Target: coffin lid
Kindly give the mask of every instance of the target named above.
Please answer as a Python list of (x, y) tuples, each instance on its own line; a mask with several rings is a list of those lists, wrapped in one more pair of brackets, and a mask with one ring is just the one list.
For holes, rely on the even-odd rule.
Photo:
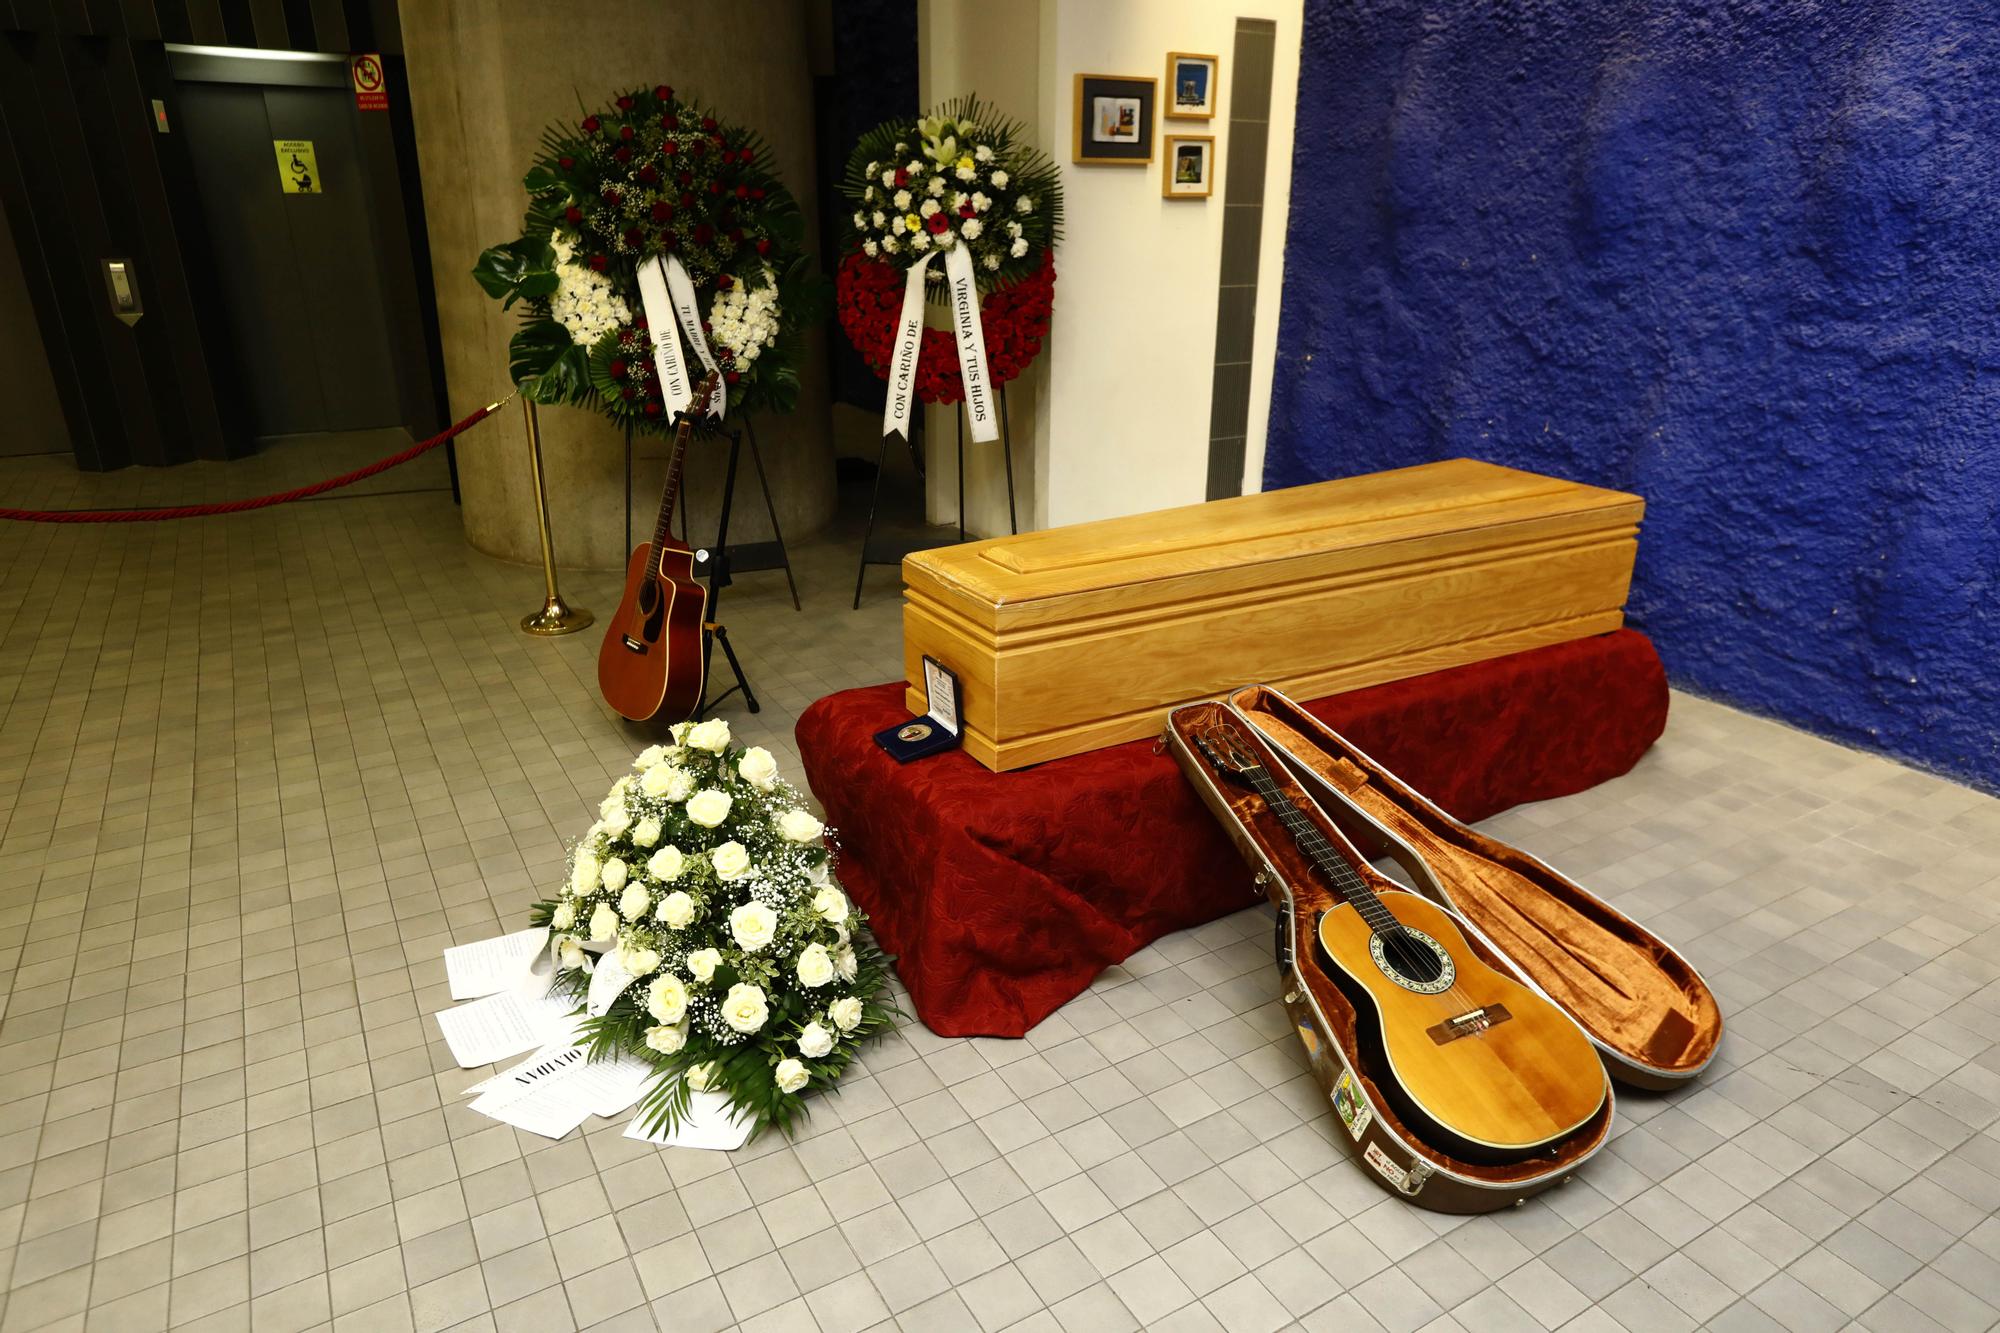
[(904, 559), (904, 582), (946, 598), (964, 611), (993, 610), (1077, 594), (1174, 582), (1253, 564), (1306, 560), (1335, 567), (1395, 563), (1426, 554), (1426, 543), (1465, 541), (1490, 528), (1496, 541), (1530, 538), (1537, 524), (1558, 530), (1581, 516), (1627, 525), (1638, 522), (1644, 502), (1637, 496), (1467, 459), (1457, 459), (919, 552)]

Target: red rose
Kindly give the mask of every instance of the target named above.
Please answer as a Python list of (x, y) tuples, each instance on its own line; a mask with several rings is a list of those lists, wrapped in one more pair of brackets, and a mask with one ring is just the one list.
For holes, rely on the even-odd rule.
[(687, 208), (694, 206), (695, 202), (695, 196), (691, 193), (683, 193), (679, 197), (680, 207)]
[(659, 176), (658, 169), (651, 165), (646, 165), (639, 170), (638, 177), (642, 182), (650, 185), (658, 182)]
[(926, 225), (927, 229), (934, 235), (944, 233), (949, 227), (948, 219), (944, 212), (941, 210), (929, 216)]
[(622, 200), (622, 194), (614, 187), (607, 187), (602, 194), (604, 201), (613, 206), (619, 205)]
[(761, 187), (751, 187), (750, 196), (753, 200), (762, 200), (765, 196), (765, 190)]
[(734, 279), (729, 273), (723, 273), (718, 275), (716, 282), (718, 290), (726, 291), (731, 289), (734, 285)]
[(705, 117), (700, 121), (701, 129), (705, 132), (712, 133), (717, 127), (717, 123), (713, 118)]
[(565, 210), (565, 220), (572, 225), (576, 225), (581, 222), (583, 215), (581, 209), (573, 205)]
[(667, 230), (659, 233), (659, 240), (663, 249), (669, 252), (675, 251), (678, 247), (679, 239), (675, 232)]
[(895, 185), (900, 187), (909, 185), (909, 175), (906, 169), (898, 167), (894, 173), (894, 181)]
[(575, 165), (575, 161), (574, 157), (565, 155), (559, 158), (559, 164), (562, 170), (566, 172), (572, 170)]
[(594, 134), (601, 128), (601, 122), (598, 117), (592, 115), (586, 117), (581, 123), (581, 127), (586, 133)]
[(615, 150), (613, 155), (615, 160), (621, 163), (627, 163), (631, 158), (632, 154), (631, 147), (622, 145)]
[(733, 163), (735, 159), (735, 155), (733, 151), (725, 148), (720, 155), (720, 162), (726, 165)]
[(707, 148), (707, 143), (703, 140), (697, 139), (690, 143), (689, 150), (692, 155), (699, 157), (705, 155)]
[(629, 96), (620, 96), (616, 101), (616, 105), (622, 110), (631, 110), (634, 104), (634, 99)]
[(743, 243), (744, 235), (740, 228), (732, 228), (728, 233), (728, 237), (729, 241), (732, 246), (739, 246)]
[(754, 159), (754, 149), (745, 146), (738, 149), (738, 160), (742, 163), (746, 165), (750, 164)]
[(767, 238), (759, 238), (756, 243), (756, 251), (761, 257), (769, 254), (771, 246), (771, 241)]
[(635, 226), (626, 230), (623, 234), (624, 243), (629, 247), (636, 248), (643, 242), (644, 236), (643, 231)]
[(629, 401), (634, 397), (634, 391), (632, 387), (627, 386), (620, 389), (620, 396), (622, 400)]
[(632, 126), (627, 125), (620, 128), (620, 139), (629, 141), (635, 137), (635, 131)]
[(656, 417), (660, 415), (662, 411), (662, 403), (655, 401), (649, 401), (644, 406), (645, 415), (649, 417)]
[(713, 229), (708, 223), (702, 223), (695, 228), (693, 235), (694, 244), (698, 247), (705, 248), (711, 244), (713, 239)]
[(648, 327), (647, 321), (643, 315), (633, 318), (632, 325), (633, 329), (643, 330)]
[(601, 272), (606, 269), (608, 262), (606, 257), (602, 255), (592, 255), (589, 260), (589, 267), (594, 271)]
[(608, 366), (610, 375), (614, 378), (623, 378), (626, 372), (626, 362), (622, 359), (614, 359)]
[[(661, 151), (663, 155), (671, 156), (678, 151), (678, 145), (676, 141), (670, 138), (662, 142)], [(663, 130), (671, 131), (676, 127), (672, 117), (662, 117), (661, 126)]]
[(735, 384), (739, 382), (740, 376), (737, 371), (732, 370), (725, 373), (725, 381), (729, 384)]
[(671, 86), (663, 84), (655, 87), (653, 94), (657, 100), (664, 102), (672, 99), (674, 91)]
[(961, 205), (959, 211), (960, 218), (970, 218), (976, 215), (977, 210), (969, 200)]
[(677, 173), (676, 180), (677, 184), (684, 190), (691, 185), (693, 178), (691, 171), (684, 170)]
[(740, 199), (747, 199), (749, 195), (749, 186), (740, 184), (735, 189), (736, 196)]
[(653, 204), (651, 211), (651, 216), (654, 221), (663, 223), (669, 221), (674, 216), (675, 210), (672, 204), (663, 199)]
[(711, 195), (718, 195), (722, 193), (723, 187), (722, 183), (718, 180), (710, 180), (708, 190)]

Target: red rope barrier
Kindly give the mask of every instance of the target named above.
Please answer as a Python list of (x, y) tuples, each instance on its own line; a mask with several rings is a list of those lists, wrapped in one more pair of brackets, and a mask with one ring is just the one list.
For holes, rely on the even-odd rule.
[(157, 521), (242, 512), (294, 501), (344, 487), (400, 465), (450, 441), (497, 410), (506, 399), (478, 409), (439, 434), (354, 471), (288, 491), (239, 500), (165, 508), (132, 510), (33, 510), (0, 508), (0, 520), (48, 523), (112, 523)]

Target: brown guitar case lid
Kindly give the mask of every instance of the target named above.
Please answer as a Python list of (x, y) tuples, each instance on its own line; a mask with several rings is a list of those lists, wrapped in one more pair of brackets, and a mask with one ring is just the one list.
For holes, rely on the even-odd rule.
[(1521, 979), (1563, 1007), (1591, 1035), (1614, 1078), (1642, 1089), (1667, 1089), (1697, 1077), (1717, 1051), (1724, 1023), (1715, 996), (1690, 962), (1651, 931), (1537, 858), (1460, 823), (1288, 697), (1266, 686), (1248, 686), (1230, 695), (1229, 707), (1281, 756), (1349, 839), (1371, 857), (1387, 857), (1406, 873), (1415, 889), (1456, 913)]
[[(1514, 1205), (1571, 1177), (1606, 1141), (1614, 1111), (1611, 1096), (1587, 1122), (1530, 1159), (1500, 1165), (1465, 1161), (1427, 1143), (1400, 1117), (1382, 1090), (1389, 1071), (1361, 1038), (1359, 1017), (1351, 1000), (1315, 961), (1310, 932), (1319, 912), (1336, 905), (1331, 891), (1316, 878), (1295, 838), (1255, 792), (1220, 781), (1212, 767), (1195, 752), (1191, 736), (1220, 719), (1243, 722), (1218, 701), (1179, 707), (1169, 714), (1165, 741), (1196, 791), (1257, 874), (1257, 883), (1278, 909), (1274, 950), (1279, 990), (1313, 1078), (1330, 1101), (1335, 1121), (1330, 1136), (1347, 1148), (1367, 1178), (1386, 1191), (1428, 1210), (1475, 1214)], [(1398, 887), (1365, 863), (1330, 816), (1273, 749), (1254, 730), (1245, 738), (1279, 786), (1379, 891)], [(1507, 966), (1475, 933), (1470, 935), (1470, 947), (1492, 966)]]

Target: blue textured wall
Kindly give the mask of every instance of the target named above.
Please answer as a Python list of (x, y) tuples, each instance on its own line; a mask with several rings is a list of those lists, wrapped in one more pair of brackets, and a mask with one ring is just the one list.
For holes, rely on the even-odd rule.
[(1281, 332), (1265, 477), (1269, 488), (1462, 454), (1640, 492), (1649, 500), (1631, 609), (1682, 686), (2000, 787), (2000, 380), (2000, 8), (1991, 1), (1631, 2), (1307, 0)]

